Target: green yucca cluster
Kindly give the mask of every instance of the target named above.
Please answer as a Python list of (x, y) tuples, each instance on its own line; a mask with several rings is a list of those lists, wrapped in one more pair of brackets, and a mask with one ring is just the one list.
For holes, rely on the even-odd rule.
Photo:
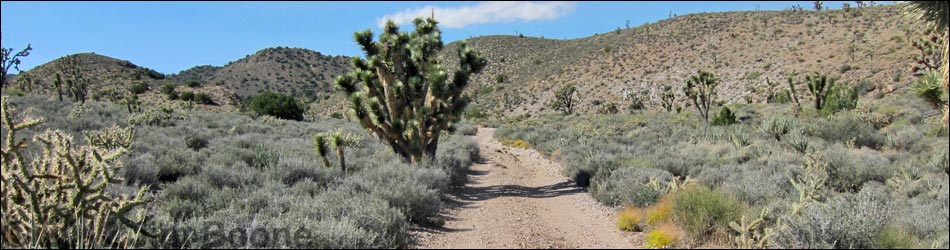
[(486, 66), (486, 60), (463, 43), (458, 47), (459, 69), (451, 74), (446, 73), (436, 57), (443, 45), (436, 19), (414, 19), (415, 29), (412, 33), (400, 32), (397, 25), (391, 21), (387, 22), (378, 41), (373, 41), (373, 33), (369, 30), (355, 33), (354, 38), (366, 55), (366, 59), (356, 57), (352, 61), (355, 70), (336, 79), (336, 86), (349, 97), (352, 116), (365, 128), (389, 145), (403, 159), (415, 163), (434, 156), (437, 149), (440, 135), (458, 122), (469, 100), (461, 94), (469, 83), (471, 75), (478, 73)]
[(17, 133), (41, 125), (43, 120), (27, 117), (22, 119), (3, 97), (0, 111), (6, 132), (0, 155), (2, 159), (2, 198), (0, 204), (4, 212), (2, 226), (4, 246), (34, 248), (81, 248), (111, 246), (129, 240), (126, 236), (136, 236), (117, 233), (118, 225), (124, 225), (130, 228), (138, 228), (136, 222), (128, 218), (130, 211), (149, 202), (143, 197), (148, 187), (143, 187), (134, 198), (116, 196), (107, 191), (110, 184), (119, 181), (116, 172), (122, 167), (118, 159), (126, 153), (134, 137), (134, 129), (114, 127), (98, 132), (85, 133), (89, 145), (75, 147), (72, 135), (59, 131), (47, 131), (34, 137), (33, 141), (42, 145), (42, 153), (34, 155), (25, 153), (29, 145), (26, 139), (17, 139)]

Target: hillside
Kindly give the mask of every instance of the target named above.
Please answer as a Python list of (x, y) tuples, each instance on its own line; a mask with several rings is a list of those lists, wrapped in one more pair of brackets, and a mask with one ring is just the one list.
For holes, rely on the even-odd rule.
[[(897, 14), (895, 6), (879, 6), (858, 9), (826, 11), (754, 11), (692, 14), (578, 39), (562, 40), (513, 36), (486, 36), (467, 39), (468, 44), (482, 53), (490, 61), (485, 70), (476, 76), (468, 91), (476, 97), (470, 108), (475, 111), (504, 117), (555, 112), (544, 105), (552, 98), (553, 90), (568, 84), (577, 84), (580, 101), (578, 113), (593, 113), (599, 103), (615, 103), (625, 113), (631, 96), (643, 98), (648, 109), (658, 109), (657, 95), (670, 86), (680, 99), (684, 99), (680, 90), (685, 79), (699, 70), (711, 71), (720, 78), (719, 101), (723, 103), (763, 102), (768, 92), (766, 80), (776, 84), (775, 91), (785, 90), (787, 77), (817, 71), (840, 78), (842, 83), (866, 85), (871, 96), (877, 97), (908, 85), (913, 78), (910, 71), (916, 51), (909, 45), (922, 34), (914, 34), (915, 24)], [(97, 86), (114, 87), (145, 81), (155, 92), (163, 82), (183, 83), (189, 80), (197, 80), (207, 87), (214, 87), (219, 104), (229, 105), (236, 99), (248, 98), (266, 90), (287, 94), (314, 101), (311, 106), (315, 112), (326, 115), (345, 111), (343, 97), (333, 94), (332, 79), (350, 70), (349, 57), (329, 56), (307, 49), (278, 47), (265, 49), (223, 66), (198, 66), (160, 80), (161, 75), (126, 61), (93, 54), (81, 54)], [(42, 86), (49, 86), (55, 74), (55, 60), (27, 72)], [(447, 44), (441, 55), (448, 71), (454, 66), (456, 43)]]
[[(148, 68), (138, 66), (129, 61), (91, 53), (74, 54), (80, 59), (83, 74), (90, 84), (90, 96), (94, 96), (99, 92), (111, 90), (125, 91), (132, 83), (150, 83), (162, 80), (164, 75)], [(39, 94), (55, 94), (54, 81), (62, 58), (38, 66), (28, 71), (11, 78), (15, 86)]]
[[(678, 98), (683, 98), (679, 89), (688, 76), (701, 69), (713, 72), (721, 79), (719, 98), (723, 103), (762, 102), (766, 93), (766, 79), (779, 84), (777, 90), (785, 89), (787, 76), (815, 71), (840, 77), (842, 82), (854, 85), (863, 82), (872, 90), (888, 92), (909, 84), (912, 79), (910, 71), (915, 51), (910, 45), (920, 35), (912, 33), (914, 24), (896, 13), (897, 8), (892, 5), (858, 9), (829, 11), (758, 11), (691, 14), (640, 26), (574, 40), (556, 40), (510, 36), (491, 36), (468, 39), (467, 43), (489, 59), (490, 65), (476, 80), (470, 91), (479, 97), (472, 107), (490, 114), (501, 113), (507, 116), (543, 111), (555, 112), (544, 107), (553, 94), (552, 90), (568, 84), (577, 84), (581, 101), (578, 111), (584, 113), (594, 112), (595, 103), (614, 102), (624, 110), (627, 105), (620, 96), (626, 91), (647, 98), (647, 108), (657, 107), (654, 97), (667, 86), (673, 87)], [(453, 51), (455, 44), (449, 44), (443, 55)]]
[(265, 90), (275, 92), (313, 99), (325, 99), (332, 91), (333, 78), (346, 72), (349, 67), (348, 57), (324, 55), (318, 52), (306, 49), (277, 47), (264, 49), (222, 67), (200, 66), (184, 71), (170, 78), (181, 81), (195, 79), (232, 90), (237, 95), (243, 98), (251, 97)]

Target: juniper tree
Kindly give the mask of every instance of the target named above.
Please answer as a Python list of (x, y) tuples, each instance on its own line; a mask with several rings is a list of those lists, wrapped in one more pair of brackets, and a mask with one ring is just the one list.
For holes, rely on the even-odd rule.
[(712, 73), (700, 70), (697, 75), (692, 76), (687, 80), (686, 85), (683, 89), (686, 96), (691, 100), (693, 105), (697, 108), (704, 121), (708, 124), (709, 120), (709, 110), (712, 105), (713, 98), (716, 96), (716, 87), (718, 86), (719, 80)]
[(459, 65), (452, 74), (447, 74), (438, 60), (438, 53), (444, 48), (437, 20), (431, 18), (425, 19), (418, 18), (413, 21), (415, 29), (412, 33), (400, 32), (398, 27), (393, 21), (387, 21), (378, 42), (373, 41), (373, 33), (369, 30), (355, 33), (354, 39), (365, 53), (365, 58), (356, 57), (351, 61), (355, 70), (335, 79), (336, 87), (348, 96), (350, 104), (350, 114), (360, 125), (385, 142), (406, 161), (416, 163), (435, 156), (441, 134), (459, 121), (461, 115), (469, 101), (467, 97), (462, 96), (462, 92), (469, 83), (471, 75), (480, 72), (487, 63), (478, 52), (467, 47), (464, 41), (460, 43), (455, 53), (458, 57)]

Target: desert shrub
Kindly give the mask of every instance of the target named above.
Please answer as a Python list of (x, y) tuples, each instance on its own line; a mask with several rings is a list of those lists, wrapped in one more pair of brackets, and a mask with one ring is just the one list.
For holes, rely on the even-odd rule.
[(145, 93), (148, 89), (148, 85), (146, 83), (142, 82), (138, 82), (133, 84), (132, 84), (130, 88), (130, 92), (133, 94), (141, 94)]
[(183, 92), (179, 94), (179, 98), (180, 100), (189, 102), (194, 101), (195, 97), (195, 93), (191, 91), (186, 91), (188, 92)]
[(388, 201), (390, 205), (405, 212), (410, 221), (421, 223), (432, 223), (431, 219), (438, 213), (442, 206), (442, 202), (438, 191), (445, 190), (448, 185), (449, 179), (445, 172), (430, 168), (418, 168), (397, 162), (378, 166), (364, 170), (358, 175), (345, 179), (341, 186), (346, 189), (359, 190), (364, 190), (376, 197), (380, 197)]
[(704, 171), (703, 174), (697, 177), (701, 182), (710, 185), (717, 186), (722, 190), (728, 193), (733, 194), (740, 200), (748, 204), (758, 204), (763, 203), (771, 199), (782, 199), (790, 197), (794, 194), (794, 190), (788, 180), (788, 175), (798, 172), (800, 168), (793, 165), (761, 166), (744, 165), (726, 165), (714, 171)]
[(267, 115), (276, 117), (282, 119), (299, 121), (303, 119), (303, 115), (304, 109), (293, 97), (271, 92), (265, 92), (249, 100), (249, 107), (251, 111), (258, 115)]
[(454, 130), (455, 128), (455, 133), (467, 136), (472, 136), (476, 135), (477, 131), (477, 127), (473, 126), (472, 124), (464, 123), (460, 123), (455, 125)]
[(524, 149), (531, 148), (531, 145), (525, 141), (520, 139), (515, 139), (517, 140), (502, 140), (502, 145), (509, 147), (519, 148)]
[(902, 228), (890, 225), (889, 225), (882, 228), (873, 238), (873, 247), (879, 249), (912, 249), (921, 248), (919, 239)]
[(633, 232), (637, 232), (642, 231), (641, 223), (643, 223), (643, 211), (640, 209), (633, 206), (627, 206), (620, 214), (616, 225), (620, 230)]
[(175, 91), (176, 87), (176, 85), (171, 83), (167, 83), (160, 88), (160, 92), (166, 95), (169, 100), (177, 100), (179, 96), (177, 92)]
[(200, 87), (201, 86), (201, 82), (197, 80), (193, 79), (186, 81), (186, 85), (189, 87), (194, 88)]
[(737, 123), (736, 117), (731, 110), (727, 107), (723, 107), (717, 115), (712, 119), (711, 125), (716, 126), (725, 126), (735, 124)]
[(670, 222), (673, 217), (673, 199), (674, 195), (670, 194), (662, 198), (656, 203), (650, 206), (645, 209), (645, 222), (650, 225), (657, 226), (663, 223)]
[(738, 220), (743, 212), (743, 204), (736, 199), (724, 193), (704, 187), (694, 187), (678, 193), (673, 197), (673, 212), (675, 219), (678, 223), (688, 234), (692, 238), (698, 240), (708, 239), (708, 236), (716, 232), (724, 232), (728, 230), (728, 223)]
[(807, 135), (818, 137), (830, 142), (835, 142), (845, 144), (852, 144), (856, 147), (868, 147), (874, 149), (878, 149), (884, 145), (884, 138), (868, 124), (863, 122), (857, 117), (851, 114), (845, 113), (840, 113), (825, 120), (820, 120), (805, 130)]
[(186, 137), (185, 143), (187, 147), (193, 150), (198, 151), (208, 146), (208, 140), (203, 136), (191, 136), (187, 138)]
[(633, 205), (639, 207), (645, 207), (654, 203), (665, 193), (665, 189), (669, 182), (674, 177), (670, 173), (665, 171), (656, 169), (639, 167), (625, 167), (612, 172), (605, 178), (599, 179), (591, 186), (590, 191), (592, 196), (599, 201), (605, 204), (613, 206), (620, 205)]
[(451, 137), (445, 138), (441, 144), (436, 156), (435, 162), (430, 164), (430, 167), (439, 167), (448, 174), (451, 185), (464, 185), (467, 180), (468, 171), (470, 166), (480, 158), (478, 146), (472, 139), (454, 136)]
[(774, 240), (775, 247), (784, 248), (836, 249), (873, 248), (873, 238), (890, 219), (891, 214), (891, 206), (887, 192), (883, 186), (875, 183), (866, 185), (861, 192), (856, 194), (848, 193), (839, 194), (824, 203), (809, 203), (797, 214), (789, 215), (783, 219), (786, 226), (779, 229)]
[(896, 173), (897, 167), (891, 164), (890, 160), (884, 157), (878, 152), (868, 149), (860, 149), (850, 150), (840, 145), (832, 145), (824, 150), (825, 154), (825, 160), (828, 164), (828, 171), (829, 177), (827, 185), (837, 191), (856, 191), (867, 183), (873, 181), (880, 183), (884, 182)]
[(675, 224), (668, 223), (651, 232), (646, 235), (645, 243), (645, 247), (651, 249), (663, 249), (671, 247), (678, 243), (681, 239), (683, 235), (682, 230), (678, 228)]
[(213, 100), (210, 94), (201, 92), (199, 92), (195, 94), (194, 98), (194, 102), (202, 104), (209, 105), (213, 104)]

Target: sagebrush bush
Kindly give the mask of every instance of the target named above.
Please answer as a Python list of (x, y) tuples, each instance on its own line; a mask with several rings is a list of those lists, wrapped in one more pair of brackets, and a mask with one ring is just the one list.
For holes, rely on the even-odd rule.
[(704, 240), (717, 231), (723, 232), (728, 230), (728, 223), (738, 220), (744, 212), (743, 204), (736, 199), (724, 193), (702, 186), (687, 189), (674, 195), (672, 208), (675, 219), (678, 223), (688, 234), (692, 239), (699, 240)]
[(602, 179), (598, 179), (589, 190), (594, 198), (603, 203), (611, 206), (620, 205), (633, 205), (639, 207), (646, 207), (656, 202), (661, 196), (665, 194), (665, 189), (669, 182), (674, 177), (668, 172), (651, 168), (637, 167), (625, 167), (612, 172), (606, 177)]
[(840, 194), (831, 198), (825, 203), (809, 203), (797, 214), (788, 215), (783, 220), (785, 226), (779, 229), (774, 240), (775, 247), (784, 248), (837, 249), (874, 248), (872, 239), (890, 219), (892, 214), (890, 199), (885, 188), (879, 184), (869, 183), (857, 194), (848, 193)]

